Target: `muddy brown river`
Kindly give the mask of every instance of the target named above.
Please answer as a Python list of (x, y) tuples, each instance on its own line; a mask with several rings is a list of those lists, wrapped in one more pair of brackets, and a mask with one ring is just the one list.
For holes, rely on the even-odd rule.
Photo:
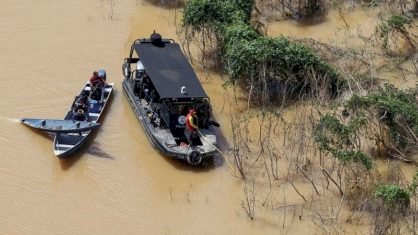
[[(0, 66), (2, 98), (0, 102), (0, 157), (0, 234), (240, 234), (275, 234), (275, 227), (261, 222), (251, 223), (240, 206), (242, 189), (240, 180), (232, 177), (229, 167), (220, 161), (204, 169), (191, 168), (161, 156), (152, 148), (121, 90), (121, 64), (133, 40), (139, 37), (148, 37), (154, 29), (165, 37), (176, 38), (175, 21), (177, 17), (174, 10), (166, 10), (137, 0), (115, 1), (96, 0), (92, 1), (20, 1), (4, 0), (0, 9)], [(74, 97), (93, 71), (100, 68), (106, 69), (109, 82), (115, 82), (115, 92), (100, 129), (80, 152), (68, 160), (60, 160), (53, 155), (51, 138), (30, 129), (17, 122), (20, 117), (51, 118), (63, 118)], [(202, 78), (203, 86), (211, 97), (218, 120), (222, 124), (227, 116), (220, 111), (224, 101), (220, 78), (215, 75), (210, 78)]]
[[(133, 40), (149, 36), (155, 30), (167, 38), (177, 39), (176, 24), (181, 18), (181, 10), (170, 10), (149, 4), (142, 0), (38, 1), (31, 0), (25, 1), (3, 0), (0, 10), (0, 86), (2, 97), (0, 101), (0, 234), (300, 234), (325, 233), (313, 221), (312, 213), (301, 211), (338, 202), (342, 199), (334, 195), (332, 200), (322, 199), (323, 204), (302, 205), (300, 212), (286, 212), (286, 206), (301, 200), (293, 189), (275, 191), (285, 199), (284, 204), (276, 207), (260, 207), (261, 201), (256, 201), (256, 220), (250, 220), (241, 206), (244, 199), (243, 181), (235, 177), (232, 166), (219, 155), (208, 167), (194, 168), (162, 156), (152, 147), (123, 94), (121, 66)], [(74, 98), (93, 71), (102, 68), (106, 70), (108, 82), (115, 82), (115, 90), (101, 127), (83, 149), (69, 159), (60, 160), (53, 154), (51, 137), (32, 130), (18, 122), (18, 118), (63, 118)], [(331, 11), (325, 23), (311, 26), (304, 26), (281, 22), (268, 25), (269, 35), (310, 36), (318, 40), (328, 41), (334, 37), (349, 40), (344, 32), (368, 31), (375, 26), (359, 24), (377, 14), (358, 11), (345, 18)], [(199, 78), (211, 99), (215, 117), (222, 127), (223, 136), (227, 140), (231, 140), (230, 115), (238, 110), (228, 102), (233, 98), (221, 88), (223, 82), (219, 74), (209, 73), (194, 65)], [(354, 233), (368, 231), (360, 226), (348, 225), (339, 230), (344, 233)], [(310, 186), (294, 183), (306, 194), (313, 192)], [(341, 214), (350, 214), (343, 207)], [(286, 171), (286, 165), (282, 165), (280, 170)]]

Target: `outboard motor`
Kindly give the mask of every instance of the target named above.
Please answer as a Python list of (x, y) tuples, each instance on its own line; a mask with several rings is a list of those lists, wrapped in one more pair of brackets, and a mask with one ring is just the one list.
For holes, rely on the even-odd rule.
[(191, 151), (187, 156), (187, 162), (191, 165), (195, 166), (200, 164), (201, 163), (203, 159), (201, 153), (195, 150)]
[(98, 72), (98, 76), (101, 77), (105, 82), (106, 80), (106, 71), (104, 69), (100, 69)]

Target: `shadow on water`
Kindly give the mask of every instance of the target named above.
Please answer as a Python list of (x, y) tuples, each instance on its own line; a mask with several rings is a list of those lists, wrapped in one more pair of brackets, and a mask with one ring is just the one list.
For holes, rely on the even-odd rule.
[(60, 160), (60, 163), (62, 170), (67, 170), (71, 168), (85, 153), (92, 155), (92, 156), (102, 158), (114, 160), (115, 158), (110, 154), (101, 150), (100, 148), (100, 144), (99, 143), (94, 141), (95, 138), (98, 132), (94, 132), (83, 146), (73, 154)]
[(91, 146), (89, 146), (86, 152), (96, 157), (105, 158), (114, 160), (115, 158), (110, 154), (101, 150), (100, 148), (100, 144), (98, 142), (94, 142)]

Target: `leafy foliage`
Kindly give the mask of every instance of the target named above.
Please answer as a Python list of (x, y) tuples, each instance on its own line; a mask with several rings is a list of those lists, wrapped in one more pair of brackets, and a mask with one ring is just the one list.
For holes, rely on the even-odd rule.
[(222, 28), (221, 37), (221, 45), (226, 49), (231, 47), (235, 44), (239, 44), (244, 45), (249, 42), (255, 40), (261, 36), (255, 29), (251, 27), (251, 25), (244, 23), (236, 23), (238, 24), (233, 24), (226, 26)]
[(384, 49), (388, 49), (389, 39), (390, 35), (393, 33), (398, 33), (404, 37), (413, 47), (414, 43), (409, 34), (408, 29), (410, 27), (411, 27), (413, 22), (411, 18), (407, 16), (403, 15), (393, 15), (387, 20), (383, 22), (376, 27), (376, 31), (381, 39), (383, 40), (382, 46)]
[(412, 182), (411, 183), (408, 188), (408, 189), (411, 194), (415, 194), (418, 187), (418, 171), (417, 171), (413, 178)]
[(410, 193), (406, 190), (395, 184), (382, 184), (384, 185), (379, 185), (376, 189), (373, 194), (375, 197), (383, 199), (383, 200), (386, 204), (390, 206), (401, 205), (406, 207), (409, 206), (410, 202)]
[[(231, 24), (235, 22), (249, 22), (248, 8), (252, 9), (253, 1), (251, 0), (242, 1), (234, 0), (225, 1), (221, 0), (187, 0), (184, 10), (183, 17), (183, 25), (189, 27), (198, 32), (199, 32), (204, 28), (209, 28), (212, 30), (216, 30), (222, 26)], [(243, 11), (242, 8), (243, 8), (247, 11)]]
[(254, 92), (258, 94), (266, 94), (265, 96), (274, 99), (274, 92), (283, 91), (289, 99), (291, 94), (319, 93), (318, 89), (325, 89), (330, 96), (335, 96), (345, 85), (345, 81), (337, 70), (322, 60), (309, 48), (299, 43), (292, 42), (285, 37), (271, 38), (263, 36), (252, 27), (250, 23), (251, 12), (254, 4), (254, 0), (191, 0), (186, 3), (183, 19), (183, 26), (195, 32), (211, 32), (217, 40), (221, 59), (232, 83), (238, 82), (249, 87), (255, 87)]
[(373, 112), (380, 122), (387, 126), (389, 130), (390, 139), (400, 151), (405, 152), (406, 148), (417, 144), (417, 140), (415, 136), (418, 134), (418, 106), (416, 98), (418, 94), (417, 88), (403, 91), (398, 89), (391, 85), (386, 85), (375, 92), (363, 97), (353, 96), (347, 103), (347, 107), (352, 110), (357, 111), (363, 111), (368, 110), (369, 112)]
[(373, 166), (373, 162), (367, 155), (360, 151), (354, 143), (357, 135), (360, 129), (368, 123), (364, 116), (358, 116), (350, 121), (346, 124), (341, 123), (334, 115), (327, 114), (320, 119), (320, 120), (314, 131), (314, 140), (318, 145), (320, 150), (331, 153), (336, 158), (344, 163), (353, 162), (361, 162), (369, 171)]
[(350, 161), (354, 162), (358, 162), (365, 166), (366, 169), (369, 170), (373, 168), (374, 164), (372, 159), (364, 153), (361, 151), (357, 150), (353, 150), (343, 151), (338, 150), (333, 153), (336, 158), (345, 163), (349, 162)]

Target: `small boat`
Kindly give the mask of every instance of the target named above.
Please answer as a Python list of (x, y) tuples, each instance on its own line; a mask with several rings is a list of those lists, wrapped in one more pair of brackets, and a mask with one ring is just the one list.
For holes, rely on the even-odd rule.
[[(192, 67), (181, 50), (180, 46), (171, 39), (162, 39), (160, 35), (154, 32), (150, 38), (137, 39), (132, 44), (129, 57), (125, 58), (122, 68), (124, 77), (122, 84), (124, 93), (152, 145), (164, 155), (174, 158), (183, 160), (193, 166), (198, 165), (204, 160), (213, 157), (217, 150), (216, 143), (216, 132), (213, 126), (219, 126), (216, 122), (209, 120), (211, 116), (211, 109), (210, 100), (200, 83)], [(197, 111), (199, 131), (193, 138), (187, 137), (186, 122), (186, 115), (191, 108)]]
[(23, 118), (19, 121), (24, 124), (28, 126), (36, 129), (42, 131), (54, 133), (73, 133), (91, 130), (96, 129), (100, 127), (100, 123), (96, 123), (83, 121), (69, 120), (44, 119)]
[[(81, 147), (87, 140), (92, 133), (92, 129), (88, 130), (82, 131), (63, 133), (58, 132), (55, 136), (53, 146), (54, 154), (60, 158), (63, 158), (73, 153)], [(90, 105), (86, 114), (86, 119), (85, 121), (94, 124), (98, 123), (108, 103), (112, 93), (114, 85), (114, 83), (107, 83), (101, 90), (101, 95), (98, 97), (88, 99), (90, 104)], [(75, 102), (74, 101), (64, 119), (70, 121), (74, 121), (73, 106)], [(84, 86), (80, 94), (81, 95), (87, 92), (90, 93), (93, 89), (88, 81)]]

